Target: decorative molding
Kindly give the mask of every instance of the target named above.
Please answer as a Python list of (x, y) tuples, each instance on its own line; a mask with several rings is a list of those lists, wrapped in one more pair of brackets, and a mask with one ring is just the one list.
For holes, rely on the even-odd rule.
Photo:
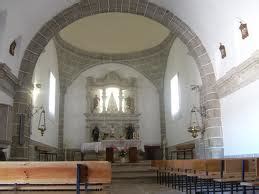
[(65, 41), (58, 35), (55, 38), (55, 42), (57, 50), (58, 56), (59, 65), (60, 79), (61, 83), (67, 88), (72, 82), (82, 72), (86, 71), (86, 70), (98, 65), (110, 63), (117, 63), (121, 64), (126, 65), (136, 70), (142, 74), (148, 79), (159, 89), (162, 85), (167, 63), (167, 61), (170, 49), (176, 37), (175, 35), (170, 33), (160, 44), (152, 48), (145, 50), (137, 52), (133, 52), (125, 54), (110, 54), (90, 52), (77, 48), (73, 46)]
[(0, 63), (0, 89), (2, 89), (5, 93), (11, 97), (14, 97), (16, 88), (18, 85), (18, 80), (15, 75), (11, 72), (11, 70), (6, 64), (2, 63)]
[(223, 98), (250, 84), (251, 83), (259, 79), (259, 50), (257, 50), (252, 56), (238, 66), (233, 68), (229, 71), (221, 78), (217, 81), (216, 85), (216, 89), (218, 94), (220, 98)]

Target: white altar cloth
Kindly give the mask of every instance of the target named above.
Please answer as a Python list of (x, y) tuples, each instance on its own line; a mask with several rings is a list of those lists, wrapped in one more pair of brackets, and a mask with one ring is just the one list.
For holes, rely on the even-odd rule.
[(84, 153), (87, 151), (95, 151), (97, 154), (98, 152), (103, 150), (102, 143), (103, 142), (92, 142), (90, 143), (83, 143), (81, 146), (81, 152)]
[(83, 143), (81, 146), (81, 152), (84, 153), (87, 151), (95, 151), (97, 154), (99, 151), (103, 151), (107, 148), (112, 147), (119, 150), (124, 149), (128, 149), (131, 147), (137, 147), (138, 150), (144, 151), (144, 146), (141, 142), (141, 140), (131, 139), (133, 140), (126, 140), (122, 139), (120, 140), (104, 140), (100, 142)]

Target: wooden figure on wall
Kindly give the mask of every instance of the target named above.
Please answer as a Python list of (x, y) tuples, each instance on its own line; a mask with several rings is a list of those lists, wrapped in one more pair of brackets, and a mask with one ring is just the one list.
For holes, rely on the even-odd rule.
[(242, 23), (241, 21), (240, 23), (240, 27), (239, 28), (241, 32), (242, 38), (243, 39), (247, 38), (249, 35), (248, 31), (247, 24)]
[(225, 47), (221, 42), (220, 44), (219, 51), (220, 49), (222, 59), (224, 59), (226, 56), (226, 51)]
[(10, 44), (9, 51), (10, 55), (14, 56), (15, 54), (15, 50), (17, 45), (15, 40)]

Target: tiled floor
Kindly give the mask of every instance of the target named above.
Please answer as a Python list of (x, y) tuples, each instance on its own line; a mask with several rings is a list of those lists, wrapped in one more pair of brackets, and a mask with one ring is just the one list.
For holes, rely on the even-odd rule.
[[(100, 194), (180, 194), (181, 192), (172, 190), (163, 186), (160, 186), (156, 184), (148, 184), (142, 183), (138, 184), (130, 183), (129, 184), (125, 183), (113, 183), (111, 187), (111, 191), (109, 192), (104, 192)], [(51, 191), (53, 192), (0, 192), (0, 194), (75, 194), (75, 192), (55, 192)], [(96, 194), (95, 192), (91, 194)], [(90, 194), (92, 192), (88, 193)], [(80, 192), (83, 193), (85, 192)]]
[(164, 186), (162, 186), (155, 184), (143, 184), (145, 183), (138, 184), (134, 184), (116, 183), (112, 185), (111, 192), (113, 194), (178, 194), (182, 193), (178, 191), (173, 191), (173, 190)]

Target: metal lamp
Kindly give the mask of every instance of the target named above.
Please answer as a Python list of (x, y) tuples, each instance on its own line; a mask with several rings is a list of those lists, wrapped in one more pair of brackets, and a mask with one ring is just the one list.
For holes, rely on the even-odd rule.
[(198, 124), (197, 112), (196, 107), (193, 107), (191, 111), (191, 118), (190, 127), (188, 128), (188, 132), (190, 132), (193, 138), (197, 138), (198, 137), (198, 133), (202, 131), (199, 125)]

